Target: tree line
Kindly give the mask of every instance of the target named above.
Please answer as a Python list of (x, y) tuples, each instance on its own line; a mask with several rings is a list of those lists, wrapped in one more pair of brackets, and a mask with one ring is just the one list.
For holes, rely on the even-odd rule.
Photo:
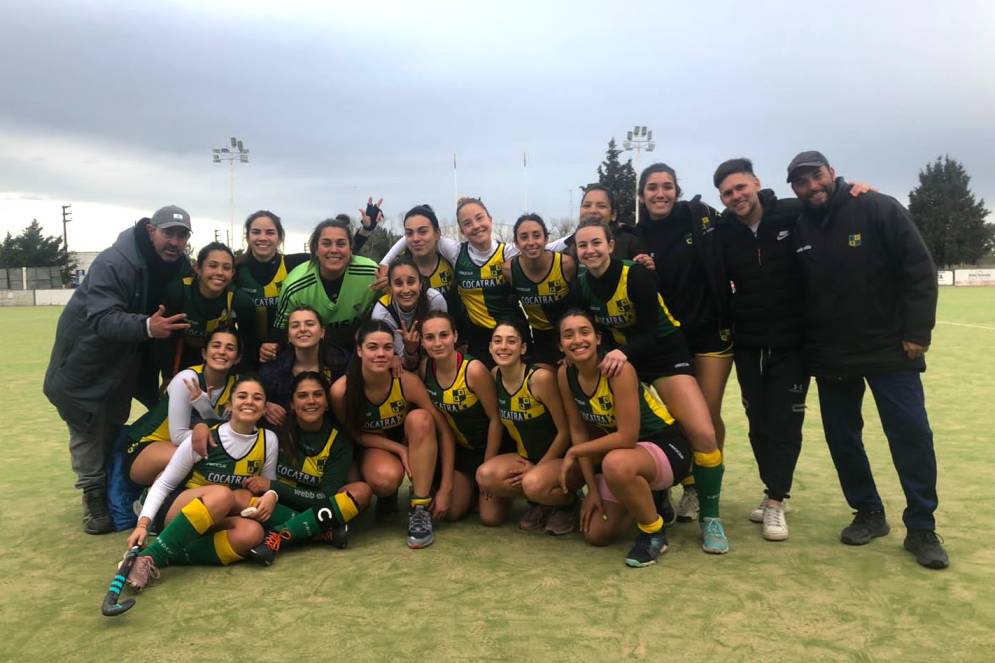
[[(976, 264), (980, 261), (995, 262), (995, 224), (986, 221), (990, 213), (983, 199), (977, 199), (970, 187), (970, 177), (962, 164), (946, 155), (927, 164), (918, 174), (919, 184), (910, 192), (908, 208), (939, 268)], [(0, 268), (41, 267), (60, 266), (64, 283), (68, 285), (76, 270), (74, 254), (66, 251), (61, 237), (43, 235), (38, 219), (34, 219), (18, 236), (7, 233), (0, 247)], [(631, 160), (620, 161), (621, 152), (613, 138), (609, 140), (604, 160), (596, 168), (597, 182), (611, 189), (616, 197), (619, 222), (630, 224), (634, 223), (636, 204), (635, 189), (638, 175), (633, 168)], [(362, 253), (378, 260), (400, 236), (380, 226), (363, 248)]]

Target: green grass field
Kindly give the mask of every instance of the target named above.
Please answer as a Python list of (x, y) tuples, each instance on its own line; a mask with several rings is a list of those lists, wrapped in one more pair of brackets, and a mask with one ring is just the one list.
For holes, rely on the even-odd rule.
[(81, 532), (79, 494), (74, 490), (64, 425), (40, 392), (59, 308), (0, 309), (0, 344), (7, 358), (2, 368), (4, 462), (0, 466), (0, 659), (13, 661), (158, 659), (271, 661), (282, 660), (606, 660), (679, 658), (693, 660), (988, 660), (995, 648), (995, 554), (986, 537), (995, 530), (991, 504), (995, 467), (989, 456), (995, 395), (995, 358), (985, 350), (995, 343), (995, 289), (943, 289), (925, 383), (940, 469), (938, 522), (953, 563), (947, 571), (924, 570), (902, 549), (904, 501), (870, 395), (865, 403), (866, 444), (894, 531), (859, 549), (839, 544), (838, 533), (850, 520), (821, 432), (814, 386), (792, 501), (790, 541), (767, 543), (746, 516), (761, 495), (734, 378), (724, 407), (728, 430), (723, 510), (732, 553), (717, 558), (700, 552), (696, 525), (678, 525), (671, 534), (671, 548), (658, 565), (642, 570), (627, 569), (621, 561), (631, 541), (600, 549), (589, 547), (576, 535), (562, 539), (519, 532), (512, 522), (499, 529), (484, 529), (471, 517), (456, 525), (438, 525), (435, 545), (420, 552), (405, 548), (405, 519), (375, 525), (364, 516), (345, 551), (316, 546), (287, 552), (268, 570), (247, 563), (226, 568), (169, 568), (162, 583), (139, 596), (136, 608), (116, 620), (100, 616), (99, 607), (115, 564), (124, 550), (125, 533), (94, 537)]

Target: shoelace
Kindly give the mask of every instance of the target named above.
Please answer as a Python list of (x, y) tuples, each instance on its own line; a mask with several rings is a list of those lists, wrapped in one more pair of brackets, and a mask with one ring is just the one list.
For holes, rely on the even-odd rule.
[(285, 530), (282, 530), (278, 532), (274, 531), (270, 531), (265, 538), (264, 543), (267, 547), (275, 552), (278, 552), (281, 546), (282, 541), (291, 539), (291, 535), (289, 531)]
[(775, 527), (782, 528), (785, 526), (784, 513), (782, 509), (766, 508), (764, 510), (764, 524), (770, 527)]
[(706, 520), (704, 531), (705, 531), (705, 535), (710, 535), (725, 538), (724, 528), (720, 520), (716, 518)]
[(925, 541), (929, 543), (941, 544), (945, 543), (944, 539), (939, 534), (934, 531), (923, 531), (919, 536)]
[(426, 532), (430, 530), (431, 526), (431, 517), (429, 513), (426, 509), (418, 508), (412, 512), (410, 520), (410, 529), (413, 531), (421, 531)]

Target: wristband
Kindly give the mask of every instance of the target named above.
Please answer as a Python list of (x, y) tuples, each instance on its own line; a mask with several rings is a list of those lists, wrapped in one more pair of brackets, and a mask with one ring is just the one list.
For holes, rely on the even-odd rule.
[(272, 494), (278, 503), (279, 497), (278, 493), (274, 490), (273, 489), (269, 489), (264, 493), (262, 497), (264, 497), (269, 494)]

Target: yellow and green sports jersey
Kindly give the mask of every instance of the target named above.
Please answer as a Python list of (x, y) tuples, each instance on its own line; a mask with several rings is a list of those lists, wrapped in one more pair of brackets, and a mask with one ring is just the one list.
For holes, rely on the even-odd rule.
[(393, 377), (390, 389), (385, 399), (379, 404), (372, 403), (367, 399), (364, 409), (364, 424), (361, 432), (383, 435), (397, 441), (403, 438), (403, 428), (404, 420), (410, 406), (404, 395), (400, 377)]
[(246, 454), (240, 458), (234, 458), (226, 451), (218, 433), (218, 424), (211, 428), (210, 434), (215, 444), (209, 448), (207, 457), (196, 462), (185, 485), (187, 489), (214, 484), (228, 485), (233, 488), (241, 487), (245, 478), (261, 475), (266, 460), (266, 430), (261, 428), (257, 432), (256, 441)]
[[(162, 441), (171, 441), (168, 418), (169, 398), (168, 392), (163, 394), (154, 407), (143, 415), (128, 428), (128, 435), (131, 441), (143, 443)], [(222, 420), (224, 407), (228, 405), (236, 376), (229, 374), (225, 386), (215, 405), (218, 423)], [(196, 373), (201, 390), (206, 393), (208, 389), (204, 375), (204, 365), (196, 365), (187, 369)]]
[[(629, 290), (629, 274), (633, 265), (632, 261), (622, 261), (621, 273), (613, 293), (606, 301), (597, 296), (588, 282), (590, 274), (584, 269), (577, 279), (578, 303), (590, 309), (598, 325), (610, 331), (616, 344), (623, 345), (628, 342), (627, 331), (636, 325), (637, 319), (636, 311)], [(677, 331), (681, 324), (671, 315), (661, 295), (657, 292), (656, 332), (658, 338)]]
[(510, 284), (505, 279), (501, 268), (505, 260), (506, 243), (499, 243), (494, 252), (482, 266), (475, 265), (468, 252), (468, 245), (465, 241), (461, 246), (455, 267), (455, 279), (457, 294), (470, 323), (483, 329), (494, 329), (499, 322), (521, 316)]
[(455, 272), (452, 264), (444, 257), (440, 254), (438, 256), (438, 261), (435, 269), (428, 278), (429, 286), (436, 289), (441, 293), (445, 294), (449, 292), (455, 280)]
[[(615, 406), (615, 397), (610, 385), (609, 378), (603, 374), (599, 374), (599, 380), (592, 394), (586, 394), (580, 384), (576, 367), (570, 364), (567, 368), (567, 375), (572, 397), (583, 420), (587, 423), (606, 434), (617, 430), (617, 422)], [(654, 390), (643, 383), (639, 383), (639, 398), (640, 416), (639, 439), (647, 441), (658, 440), (675, 422), (666, 407), (659, 399)]]
[(499, 368), (496, 377), (496, 386), (499, 415), (506, 430), (515, 443), (520, 456), (534, 462), (538, 462), (550, 447), (558, 431), (551, 415), (545, 405), (531, 392), (530, 381), (537, 368), (528, 366), (521, 386), (513, 393), (506, 391)]
[(565, 312), (570, 291), (570, 284), (564, 276), (562, 268), (562, 253), (553, 252), (553, 261), (547, 274), (538, 282), (534, 282), (525, 274), (520, 265), (521, 255), (513, 257), (511, 261), (511, 270), (512, 286), (526, 315), (529, 326), (535, 330), (550, 331), (561, 315)]
[[(296, 459), (292, 459), (281, 449), (277, 469), (277, 481), (288, 486), (315, 489), (322, 488), (326, 495), (332, 494), (344, 484), (353, 458), (353, 444), (351, 439), (338, 428), (332, 418), (328, 416), (319, 431), (298, 431)], [(327, 485), (331, 478), (334, 485)]]
[(457, 443), (468, 449), (486, 449), (487, 435), (490, 421), (476, 393), (469, 387), (466, 374), (473, 357), (457, 353), (458, 366), (456, 376), (448, 387), (441, 386), (436, 375), (434, 362), (429, 358), (426, 365), (425, 385), (432, 402), (444, 415), (454, 433)]

